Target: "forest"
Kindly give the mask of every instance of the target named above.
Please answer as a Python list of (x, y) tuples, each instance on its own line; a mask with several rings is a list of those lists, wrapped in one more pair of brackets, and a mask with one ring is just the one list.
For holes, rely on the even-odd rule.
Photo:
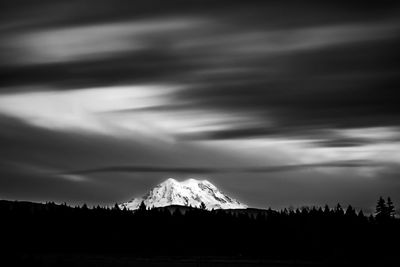
[(270, 209), (220, 210), (207, 210), (202, 207), (192, 207), (172, 206), (161, 208), (148, 208), (143, 203), (137, 211), (120, 209), (118, 205), (111, 207), (89, 207), (85, 205), (72, 207), (65, 204), (48, 203), (44, 204), (13, 201), (0, 201), (0, 219), (3, 260), (7, 258), (20, 260), (28, 255), (77, 253), (81, 255), (89, 254), (129, 256), (135, 258), (219, 258), (284, 261), (365, 263), (370, 264), (395, 263), (400, 237), (400, 220), (395, 217), (395, 209), (391, 200), (380, 198), (377, 203), (375, 213), (367, 216), (351, 207), (342, 208), (340, 204), (333, 207), (304, 207), (296, 209), (285, 209), (278, 211)]

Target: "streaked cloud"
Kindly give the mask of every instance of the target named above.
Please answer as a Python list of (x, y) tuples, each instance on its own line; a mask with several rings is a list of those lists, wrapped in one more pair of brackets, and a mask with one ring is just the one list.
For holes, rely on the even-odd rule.
[(121, 86), (101, 88), (93, 88), (62, 91), (57, 92), (49, 90), (38, 92), (18, 93), (14, 94), (0, 95), (0, 113), (19, 118), (33, 125), (46, 128), (60, 130), (87, 130), (107, 134), (127, 135), (122, 131), (135, 132), (140, 135), (155, 135), (156, 132), (162, 138), (161, 129), (157, 129), (156, 125), (149, 121), (145, 122), (140, 116), (132, 119), (127, 123), (122, 121), (118, 121), (116, 117), (108, 118), (104, 116), (105, 112), (112, 111), (123, 108), (134, 109), (146, 108), (166, 104), (168, 99), (168, 94), (178, 89), (177, 88), (165, 86), (158, 86), (144, 85), (140, 86)]
[(364, 160), (350, 160), (348, 161), (340, 161), (324, 162), (305, 164), (299, 164), (283, 165), (260, 167), (234, 168), (236, 167), (226, 168), (188, 167), (155, 166), (131, 166), (127, 165), (123, 166), (110, 166), (92, 169), (74, 170), (68, 171), (62, 174), (57, 175), (64, 177), (70, 177), (74, 181), (73, 177), (79, 177), (80, 174), (107, 173), (164, 173), (187, 174), (205, 174), (228, 173), (259, 173), (282, 172), (294, 171), (303, 169), (324, 168), (351, 168), (368, 167), (372, 168), (379, 167), (383, 167), (381, 163)]
[(158, 35), (183, 34), (187, 31), (193, 31), (202, 23), (194, 18), (167, 18), (165, 19), (103, 23), (99, 24), (45, 29), (43, 30), (24, 32), (10, 38), (7, 42), (9, 49), (15, 49), (21, 52), (19, 55), (12, 58), (14, 64), (39, 64), (74, 61), (80, 61), (101, 58), (113, 57), (120, 53), (137, 52), (148, 49), (152, 44), (151, 36)]

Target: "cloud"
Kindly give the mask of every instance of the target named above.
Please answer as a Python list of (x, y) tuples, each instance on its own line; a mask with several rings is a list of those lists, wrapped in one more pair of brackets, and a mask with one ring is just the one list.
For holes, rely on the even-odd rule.
[(381, 167), (382, 165), (381, 163), (377, 163), (369, 160), (345, 160), (341, 161), (323, 162), (304, 164), (283, 165), (281, 166), (272, 166), (256, 168), (249, 168), (244, 171), (251, 172), (261, 172), (259, 173), (272, 172), (293, 171), (305, 169), (324, 168), (354, 168), (367, 167), (371, 168), (376, 167)]
[(86, 60), (61, 62), (56, 62), (45, 64), (32, 64), (17, 66), (0, 66), (1, 90), (6, 91), (13, 91), (23, 87), (25, 91), (34, 91), (41, 87), (46, 86), (59, 90), (66, 89), (76, 89), (84, 87), (91, 87), (96, 86), (100, 87), (109, 86), (124, 85), (134, 83), (174, 82), (173, 77), (178, 74), (183, 74), (193, 69), (192, 63), (183, 60), (166, 48), (158, 45), (154, 45), (140, 51), (140, 53), (132, 52), (114, 54), (112, 57), (102, 58), (94, 58)]
[(364, 146), (382, 144), (386, 144), (390, 143), (394, 145), (399, 141), (399, 132), (398, 127), (367, 127), (363, 128), (335, 129), (331, 131), (330, 134), (325, 135), (325, 139), (321, 135), (321, 140), (315, 141), (315, 144), (322, 146), (333, 147), (341, 147)]
[(182, 86), (164, 85), (148, 85), (134, 85), (86, 88), (82, 89), (56, 91), (49, 89), (41, 91), (12, 93), (0, 95), (0, 114), (2, 114), (20, 119), (34, 126), (61, 131), (67, 131), (84, 132), (144, 140), (152, 138), (167, 142), (173, 142), (185, 135), (194, 135), (208, 131), (214, 131), (228, 128), (232, 125), (241, 125), (247, 127), (257, 123), (252, 117), (232, 112), (223, 112), (216, 110), (206, 110), (191, 106), (190, 102), (186, 103), (176, 101), (175, 94), (181, 90), (186, 90)]
[(54, 92), (50, 90), (39, 92), (18, 93), (14, 94), (0, 95), (0, 113), (21, 119), (32, 125), (57, 130), (80, 130), (106, 134), (127, 135), (123, 130), (141, 135), (153, 136), (156, 138), (164, 138), (161, 129), (156, 129), (154, 124), (150, 122), (143, 122), (141, 117), (133, 118), (129, 121), (119, 121), (114, 117), (108, 118), (103, 114), (108, 111), (112, 111), (122, 108), (143, 108), (157, 106), (166, 102), (168, 98), (168, 94), (177, 89), (169, 86), (159, 86), (143, 85), (141, 86), (126, 86), (82, 89)]
[(205, 174), (216, 173), (224, 171), (216, 168), (211, 168), (203, 167), (205, 168), (197, 167), (181, 167), (159, 166), (109, 166), (111, 167), (106, 167), (90, 169), (80, 170), (67, 171), (64, 175), (75, 174), (79, 174), (102, 173), (120, 173), (118, 172), (127, 173), (165, 173), (186, 174)]
[[(400, 40), (396, 33), (399, 27), (396, 17), (396, 9), (384, 8), (378, 11), (368, 6), (358, 10), (344, 11), (341, 7), (333, 9), (317, 5), (303, 14), (295, 7), (287, 9), (277, 5), (260, 5), (233, 3), (228, 10), (219, 5), (193, 10), (174, 1), (172, 6), (179, 7), (175, 13), (167, 9), (151, 16), (140, 15), (139, 9), (148, 7), (146, 3), (117, 8), (108, 13), (107, 4), (101, 1), (94, 17), (84, 21), (71, 19), (68, 14), (40, 22), (38, 27), (13, 26), (15, 31), (4, 30), (3, 35), (8, 36), (2, 44), (10, 56), (8, 63), (0, 67), (0, 79), (3, 85), (1, 89), (7, 93), (14, 90), (27, 91), (43, 91), (43, 86), (48, 90), (94, 88), (114, 88), (139, 83), (174, 84), (186, 88), (171, 95), (170, 103), (160, 103), (159, 108), (169, 109), (166, 116), (147, 107), (142, 107), (142, 117), (147, 108), (146, 120), (155, 120), (162, 131), (174, 128), (173, 134), (183, 139), (238, 139), (268, 136), (304, 136), (304, 132), (321, 132), (334, 129), (383, 127), (399, 125), (399, 109), (395, 100), (399, 83), (397, 76), (399, 69), (397, 48)], [(361, 145), (361, 140), (338, 138), (319, 141), (321, 145), (340, 146)], [(282, 22), (276, 15), (276, 10), (283, 10), (290, 15), (287, 22)], [(124, 116), (113, 116), (113, 120), (124, 117), (124, 125), (133, 118), (126, 111)], [(121, 110), (130, 110), (134, 117), (138, 117), (138, 108), (122, 107)], [(85, 123), (94, 128), (98, 122), (89, 116)], [(133, 10), (135, 5), (139, 10), (130, 16), (122, 10)], [(76, 5), (81, 8), (77, 16), (84, 14), (87, 6)], [(52, 11), (60, 3), (53, 5), (46, 3)], [(308, 11), (319, 16), (306, 16)], [(270, 15), (266, 21), (264, 12)], [(340, 19), (331, 13), (340, 14)], [(69, 119), (74, 120), (73, 111)]]
[(181, 167), (159, 166), (131, 166), (127, 165), (123, 166), (113, 166), (89, 169), (67, 171), (60, 175), (71, 176), (79, 174), (112, 173), (163, 173), (186, 174), (206, 174), (229, 173), (260, 173), (283, 172), (293, 171), (305, 169), (322, 168), (355, 168), (366, 167), (370, 168), (381, 167), (385, 164), (368, 160), (343, 160), (341, 161), (323, 162), (303, 164), (280, 165), (274, 166), (259, 167), (237, 168), (233, 167), (227, 168), (192, 167)]
[(90, 25), (66, 27), (62, 28), (48, 29), (19, 34), (7, 42), (11, 49), (16, 49), (21, 52), (18, 56), (13, 58), (11, 63), (16, 64), (39, 64), (74, 61), (83, 61), (92, 59), (113, 57), (130, 52), (135, 52), (146, 51), (151, 44), (151, 36), (158, 35), (183, 34), (187, 31), (194, 31), (200, 22), (193, 18), (187, 19), (172, 18), (172, 19), (117, 22)]

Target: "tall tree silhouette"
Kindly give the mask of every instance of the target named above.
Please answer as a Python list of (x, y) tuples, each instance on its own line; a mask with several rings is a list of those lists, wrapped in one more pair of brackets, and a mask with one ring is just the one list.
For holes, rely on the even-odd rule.
[(346, 210), (345, 215), (348, 217), (354, 217), (356, 216), (356, 212), (352, 206), (350, 205), (349, 205)]
[(113, 208), (115, 211), (120, 211), (120, 208), (118, 204), (116, 202)]
[(141, 211), (146, 211), (147, 209), (146, 205), (145, 204), (143, 200), (140, 205), (138, 210)]
[(381, 196), (378, 201), (376, 207), (376, 209), (375, 213), (377, 218), (382, 218), (386, 217), (387, 213), (387, 208), (386, 203), (382, 196)]
[(339, 216), (345, 215), (344, 214), (344, 212), (342, 206), (341, 207), (340, 203), (338, 203), (335, 208), (335, 214)]
[(393, 218), (395, 214), (395, 208), (393, 203), (390, 197), (388, 197), (387, 200), (387, 206), (386, 208), (387, 216)]

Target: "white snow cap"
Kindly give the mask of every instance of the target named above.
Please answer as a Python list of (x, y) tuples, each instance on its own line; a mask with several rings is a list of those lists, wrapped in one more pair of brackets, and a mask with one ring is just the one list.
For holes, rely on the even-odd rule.
[(207, 180), (194, 179), (192, 178), (180, 182), (173, 178), (169, 178), (152, 189), (143, 197), (133, 199), (120, 205), (121, 208), (126, 207), (127, 209), (134, 210), (138, 208), (143, 200), (147, 207), (162, 207), (172, 205), (199, 207), (202, 202), (204, 203), (207, 209), (243, 209), (247, 208), (247, 205), (243, 204), (238, 201), (227, 196), (220, 191), (211, 183)]

